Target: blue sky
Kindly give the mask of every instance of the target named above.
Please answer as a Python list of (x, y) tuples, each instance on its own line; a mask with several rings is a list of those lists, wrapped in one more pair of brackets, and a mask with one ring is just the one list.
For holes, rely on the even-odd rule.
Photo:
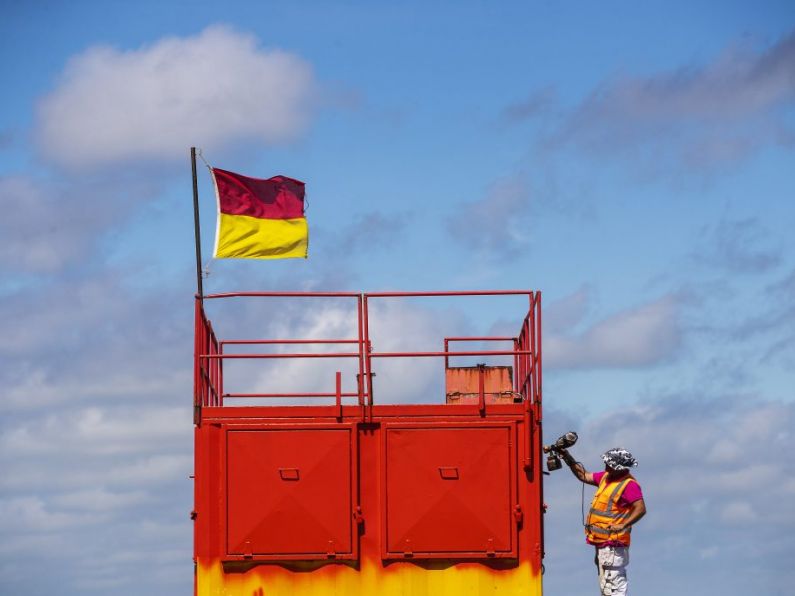
[[(213, 165), (259, 177), (284, 174), (307, 181), (311, 243), (307, 262), (210, 261), (215, 211), (208, 174), (199, 172), (207, 291), (286, 289), (337, 290), (444, 290), (530, 288), (544, 292), (546, 433), (579, 430), (578, 457), (594, 468), (602, 451), (619, 443), (636, 453), (650, 512), (636, 532), (630, 576), (637, 592), (654, 596), (673, 592), (785, 595), (795, 580), (789, 560), (795, 523), (793, 471), (795, 331), (795, 11), (789, 2), (616, 3), (464, 2), (139, 3), (43, 2), (6, 5), (0, 30), (0, 75), (6, 91), (0, 100), (0, 220), (2, 420), (0, 424), (0, 592), (12, 594), (190, 594), (191, 420), (191, 323), (195, 273), (188, 148), (197, 145)], [(547, 479), (547, 593), (579, 593), (594, 589), (589, 549), (582, 545), (577, 482), (561, 472)], [(383, 345), (412, 346), (448, 331), (498, 331), (514, 326), (516, 302), (410, 304), (384, 310)], [(267, 332), (343, 331), (349, 323), (334, 305), (311, 315), (272, 320), (253, 310), (237, 318), (219, 311), (235, 328), (258, 322)], [(428, 367), (418, 366), (410, 384), (383, 389), (383, 398), (428, 400), (436, 386)], [(321, 383), (303, 370), (288, 369), (280, 377)]]

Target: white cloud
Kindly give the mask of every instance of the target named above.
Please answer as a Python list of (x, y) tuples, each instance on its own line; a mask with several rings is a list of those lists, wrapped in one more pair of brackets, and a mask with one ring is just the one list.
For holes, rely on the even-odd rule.
[(681, 341), (681, 333), (678, 323), (678, 301), (673, 295), (667, 295), (653, 302), (605, 318), (578, 335), (553, 335), (544, 338), (544, 348), (545, 364), (552, 368), (642, 367), (656, 364), (669, 358)]
[(179, 421), (190, 420), (190, 410), (187, 403), (185, 408), (157, 406), (139, 407), (135, 408), (122, 406), (81, 408), (74, 410), (61, 411), (18, 424), (0, 437), (0, 445), (5, 451), (14, 453), (16, 457), (31, 455), (120, 456), (138, 453), (144, 450), (159, 451), (168, 445), (174, 447), (174, 440), (187, 439), (187, 432), (175, 432), (175, 426), (180, 426)]
[[(193, 467), (193, 457), (187, 453), (190, 443), (186, 440), (184, 444), (185, 453), (170, 453), (133, 460), (114, 467), (107, 475), (108, 483), (115, 486), (126, 487), (144, 486), (156, 489), (167, 483), (179, 479), (187, 482), (188, 476)], [(187, 424), (179, 426), (183, 428), (190, 428)]]
[[(745, 42), (733, 42), (711, 60), (700, 64), (689, 64), (647, 75), (620, 73), (606, 79), (568, 113), (560, 104), (551, 109), (549, 96), (541, 105), (562, 115), (553, 121), (553, 132), (540, 147), (542, 153), (548, 153), (550, 149), (575, 148), (599, 160), (614, 158), (631, 161), (633, 171), (644, 176), (676, 172), (680, 181), (683, 171), (707, 172), (740, 162), (761, 149), (772, 146), (792, 147), (795, 141), (791, 109), (795, 100), (795, 77), (792, 66), (795, 55), (795, 32), (791, 32), (772, 44), (761, 48)], [(537, 91), (524, 102), (530, 108), (525, 115), (521, 103), (506, 109), (516, 123), (537, 111), (538, 98), (545, 95)]]
[(91, 237), (90, 231), (103, 223), (101, 211), (91, 218), (86, 218), (79, 212), (66, 208), (62, 189), (55, 188), (26, 177), (0, 177), (0, 197), (4, 206), (4, 213), (0, 221), (0, 233), (4, 239), (0, 246), (0, 266), (10, 270), (40, 273), (48, 273), (58, 269), (84, 251)]
[(110, 491), (102, 487), (93, 487), (66, 493), (56, 496), (52, 501), (54, 505), (68, 510), (101, 511), (116, 510), (136, 506), (151, 500), (151, 496), (142, 490), (122, 491)]
[[(189, 586), (190, 526), (187, 513), (190, 509), (192, 458), (190, 451), (192, 431), (190, 408), (159, 407), (140, 402), (133, 407), (117, 405), (59, 410), (25, 419), (7, 418), (0, 440), (0, 532), (3, 536), (0, 554), (12, 566), (0, 569), (0, 585), (10, 593), (23, 593), (22, 586), (34, 584), (41, 591), (52, 578), (59, 578), (60, 592), (105, 593), (108, 585), (138, 590), (141, 582), (168, 593), (178, 577)], [(53, 575), (32, 580), (37, 565), (45, 563)], [(175, 565), (174, 551), (180, 551), (180, 565)], [(139, 577), (143, 568), (148, 570), (144, 580)], [(104, 562), (98, 570), (95, 562), (100, 559)]]
[[(374, 302), (370, 309), (371, 335), (375, 351), (385, 352), (416, 351), (439, 351), (443, 349), (442, 340), (449, 331), (463, 328), (466, 322), (454, 311), (439, 312), (404, 301), (383, 300)], [(444, 403), (444, 364), (441, 358), (425, 357), (421, 358), (382, 358), (373, 360), (373, 370), (378, 374), (374, 382), (375, 403), (419, 403), (428, 402)]]
[(454, 215), (448, 218), (447, 225), (448, 233), (460, 243), (489, 255), (511, 255), (529, 244), (530, 239), (527, 231), (526, 220), (531, 205), (529, 184), (520, 176), (514, 176), (499, 181), (481, 198), (459, 204)]
[(405, 235), (405, 231), (410, 219), (407, 213), (391, 214), (385, 214), (378, 211), (370, 211), (359, 214), (337, 234), (332, 246), (335, 255), (347, 257), (358, 254), (371, 258), (375, 251), (389, 249), (397, 245)]
[(77, 526), (100, 521), (100, 517), (92, 513), (69, 513), (61, 511), (52, 511), (47, 508), (43, 500), (36, 496), (0, 500), (0, 527), (9, 532), (21, 529), (27, 532), (51, 532)]
[(763, 273), (777, 266), (782, 260), (781, 248), (773, 245), (769, 232), (758, 218), (748, 218), (732, 220), (724, 216), (716, 223), (702, 228), (696, 248), (691, 254), (692, 259), (713, 269), (718, 268), (733, 274), (754, 273)]
[(0, 197), (4, 210), (0, 223), (0, 233), (4, 239), (0, 249), (0, 269), (16, 273), (40, 275), (58, 273), (74, 265), (80, 266), (95, 261), (92, 257), (107, 257), (107, 251), (95, 251), (99, 242), (129, 222), (131, 213), (152, 200), (163, 181), (155, 177), (141, 176), (139, 171), (130, 170), (122, 172), (85, 174), (79, 176), (62, 178), (58, 180), (23, 175), (0, 177)]
[[(5, 389), (0, 411), (9, 412), (31, 411), (43, 406), (71, 404), (73, 413), (82, 411), (87, 402), (106, 405), (111, 400), (135, 399), (137, 403), (158, 401), (163, 406), (191, 384), (191, 362), (181, 349), (191, 343), (191, 322), (182, 307), (191, 308), (190, 300), (181, 304), (168, 288), (160, 288), (161, 294), (142, 294), (123, 283), (123, 271), (111, 269), (87, 279), (70, 279), (56, 278), (35, 287), (35, 291), (22, 291), (6, 296), (0, 316), (0, 323), (10, 344), (0, 349), (0, 379)], [(189, 396), (184, 403), (188, 408)]]
[(501, 114), (501, 121), (507, 124), (519, 122), (543, 115), (552, 109), (556, 108), (559, 102), (557, 95), (557, 90), (553, 87), (549, 86), (544, 88), (533, 91), (530, 95), (522, 100), (505, 107)]
[(734, 524), (747, 524), (756, 521), (758, 517), (757, 513), (749, 502), (745, 501), (733, 501), (723, 506), (720, 512), (720, 517), (724, 522)]
[(741, 343), (747, 343), (751, 338), (764, 337), (768, 340), (767, 349), (760, 354), (759, 363), (769, 362), (780, 363), (785, 370), (791, 370), (795, 363), (795, 301), (791, 300), (795, 292), (795, 269), (791, 269), (782, 279), (765, 287), (763, 295), (769, 302), (766, 309), (754, 309), (750, 315), (744, 318), (740, 318), (732, 330), (731, 339)]
[[(334, 392), (334, 376), (337, 369), (343, 373), (343, 391), (352, 392), (356, 390), (355, 376), (358, 372), (358, 360), (354, 358), (340, 359), (279, 359), (264, 363), (258, 360), (225, 363), (225, 391), (235, 387), (234, 392)], [(461, 325), (460, 317), (452, 313), (440, 317), (438, 312), (405, 301), (375, 300), (370, 307), (370, 334), (375, 352), (441, 350), (445, 328), (455, 328)], [(440, 358), (375, 358), (372, 362), (375, 374), (374, 389), (377, 403), (442, 400), (443, 364)], [(306, 317), (280, 321), (268, 331), (268, 336), (284, 338), (342, 338), (355, 339), (357, 335), (355, 311), (339, 304), (306, 311)], [(278, 352), (356, 352), (355, 344), (288, 347), (280, 348)]]
[(42, 153), (59, 164), (80, 167), (102, 165), (129, 159), (160, 160), (184, 159), (187, 147), (221, 148), (234, 141), (257, 141), (270, 144), (292, 140), (304, 130), (311, 114), (316, 85), (311, 67), (300, 57), (282, 50), (260, 48), (257, 38), (225, 26), (212, 26), (194, 37), (168, 37), (136, 50), (123, 51), (112, 47), (92, 47), (71, 59), (55, 89), (39, 103), (37, 138)]
[(544, 315), (544, 330), (549, 334), (555, 335), (571, 331), (577, 325), (581, 322), (587, 313), (591, 300), (591, 289), (584, 285), (575, 292), (556, 301), (551, 303), (545, 310)]

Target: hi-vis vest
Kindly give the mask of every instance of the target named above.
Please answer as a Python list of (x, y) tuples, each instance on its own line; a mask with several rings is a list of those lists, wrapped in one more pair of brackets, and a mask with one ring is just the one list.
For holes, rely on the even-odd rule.
[(623, 523), (630, 511), (630, 507), (621, 507), (618, 501), (629, 483), (635, 479), (629, 474), (619, 482), (607, 483), (608, 474), (604, 474), (592, 501), (585, 530), (588, 541), (592, 543), (597, 544), (609, 541), (616, 542), (629, 546), (631, 537), (629, 528), (621, 533), (609, 532), (606, 527)]

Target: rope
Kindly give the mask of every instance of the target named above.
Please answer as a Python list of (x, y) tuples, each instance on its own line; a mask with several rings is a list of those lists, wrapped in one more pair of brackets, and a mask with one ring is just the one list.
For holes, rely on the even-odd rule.
[(212, 168), (208, 162), (203, 155), (203, 152), (201, 148), (197, 148), (196, 154), (210, 171), (211, 172), (212, 172)]

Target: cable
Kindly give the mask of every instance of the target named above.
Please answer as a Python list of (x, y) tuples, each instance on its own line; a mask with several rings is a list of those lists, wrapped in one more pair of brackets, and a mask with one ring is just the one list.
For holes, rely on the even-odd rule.
[(585, 482), (581, 482), (581, 510), (582, 524), (584, 528), (587, 528), (585, 515), (584, 498), (584, 490)]

